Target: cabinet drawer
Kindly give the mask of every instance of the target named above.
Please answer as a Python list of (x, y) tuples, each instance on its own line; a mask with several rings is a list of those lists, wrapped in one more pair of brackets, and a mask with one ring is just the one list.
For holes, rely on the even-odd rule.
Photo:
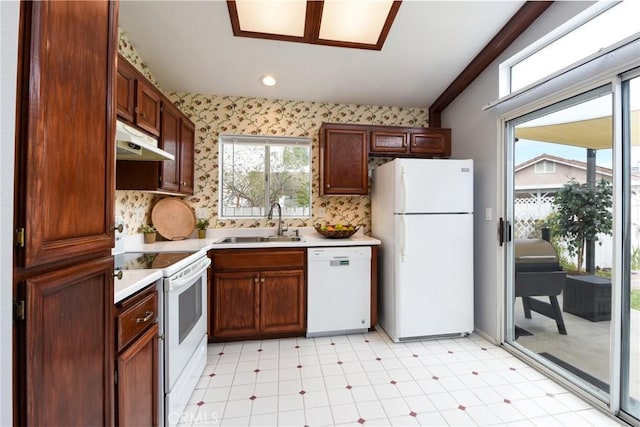
[(156, 322), (157, 314), (157, 293), (154, 287), (153, 292), (146, 293), (139, 299), (133, 296), (136, 300), (130, 306), (126, 301), (123, 305), (123, 310), (116, 316), (116, 341), (117, 351), (121, 350), (129, 344), (150, 326)]
[(302, 249), (289, 250), (285, 249), (270, 249), (246, 250), (230, 250), (214, 251), (212, 261), (215, 271), (226, 270), (236, 270), (240, 269), (245, 270), (249, 269), (262, 270), (267, 269), (299, 268), (304, 267), (305, 259), (305, 251)]

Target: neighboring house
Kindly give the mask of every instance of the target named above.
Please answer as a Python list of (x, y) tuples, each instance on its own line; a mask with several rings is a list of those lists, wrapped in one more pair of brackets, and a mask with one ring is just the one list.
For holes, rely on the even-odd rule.
[[(554, 193), (562, 187), (567, 181), (574, 180), (581, 183), (586, 182), (587, 172), (587, 166), (586, 162), (559, 157), (547, 154), (542, 154), (538, 156), (520, 164), (515, 167), (514, 176), (515, 183), (516, 197), (528, 197), (543, 193)], [(596, 180), (604, 179), (609, 182), (613, 182), (612, 169), (599, 166), (596, 166)]]
[[(519, 238), (526, 238), (537, 237), (536, 226), (536, 221), (546, 218), (553, 210), (552, 200), (555, 194), (564, 184), (572, 180), (582, 183), (586, 182), (587, 172), (587, 166), (586, 162), (564, 158), (547, 154), (542, 154), (515, 166), (514, 172), (514, 214), (516, 221), (514, 225), (514, 237)], [(632, 176), (634, 190), (631, 198), (635, 217), (631, 220), (633, 232), (632, 236), (634, 248), (640, 246), (640, 172), (634, 168)], [(599, 239), (602, 244), (596, 246), (596, 264), (603, 267), (611, 267), (612, 253), (610, 236), (600, 235)], [(609, 168), (596, 166), (596, 181), (603, 179), (611, 183), (613, 182), (613, 171)]]

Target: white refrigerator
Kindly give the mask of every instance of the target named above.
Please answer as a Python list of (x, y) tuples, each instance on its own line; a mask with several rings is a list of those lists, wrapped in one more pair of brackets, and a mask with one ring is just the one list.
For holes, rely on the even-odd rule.
[(473, 160), (417, 159), (396, 159), (374, 169), (372, 180), (372, 235), (382, 241), (379, 257), (379, 324), (393, 341), (466, 335), (474, 330), (473, 237)]

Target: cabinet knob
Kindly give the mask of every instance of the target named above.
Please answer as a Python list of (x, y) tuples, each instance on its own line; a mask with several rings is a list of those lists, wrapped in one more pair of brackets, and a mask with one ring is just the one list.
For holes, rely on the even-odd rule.
[(117, 280), (122, 280), (123, 276), (123, 272), (122, 270), (118, 270), (118, 271), (113, 273), (113, 277), (119, 279)]
[(254, 283), (258, 283), (258, 277), (254, 277)]
[(124, 227), (123, 224), (120, 224), (117, 226), (112, 227), (112, 230), (117, 231), (121, 233), (124, 231)]
[(265, 282), (265, 278), (261, 278), (260, 280), (262, 284), (263, 283)]
[(327, 183), (326, 188), (330, 188), (330, 184), (328, 184)]
[(146, 115), (144, 112), (139, 114), (141, 118), (146, 119)]

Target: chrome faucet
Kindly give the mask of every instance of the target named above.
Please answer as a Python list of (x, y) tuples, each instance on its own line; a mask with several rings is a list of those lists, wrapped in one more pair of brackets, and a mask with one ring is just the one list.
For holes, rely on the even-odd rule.
[(282, 220), (282, 211), (281, 206), (279, 203), (275, 202), (273, 203), (272, 203), (268, 214), (267, 219), (271, 220), (273, 217), (273, 212), (274, 206), (277, 206), (278, 210), (278, 214), (277, 235), (282, 237), (283, 233)]

